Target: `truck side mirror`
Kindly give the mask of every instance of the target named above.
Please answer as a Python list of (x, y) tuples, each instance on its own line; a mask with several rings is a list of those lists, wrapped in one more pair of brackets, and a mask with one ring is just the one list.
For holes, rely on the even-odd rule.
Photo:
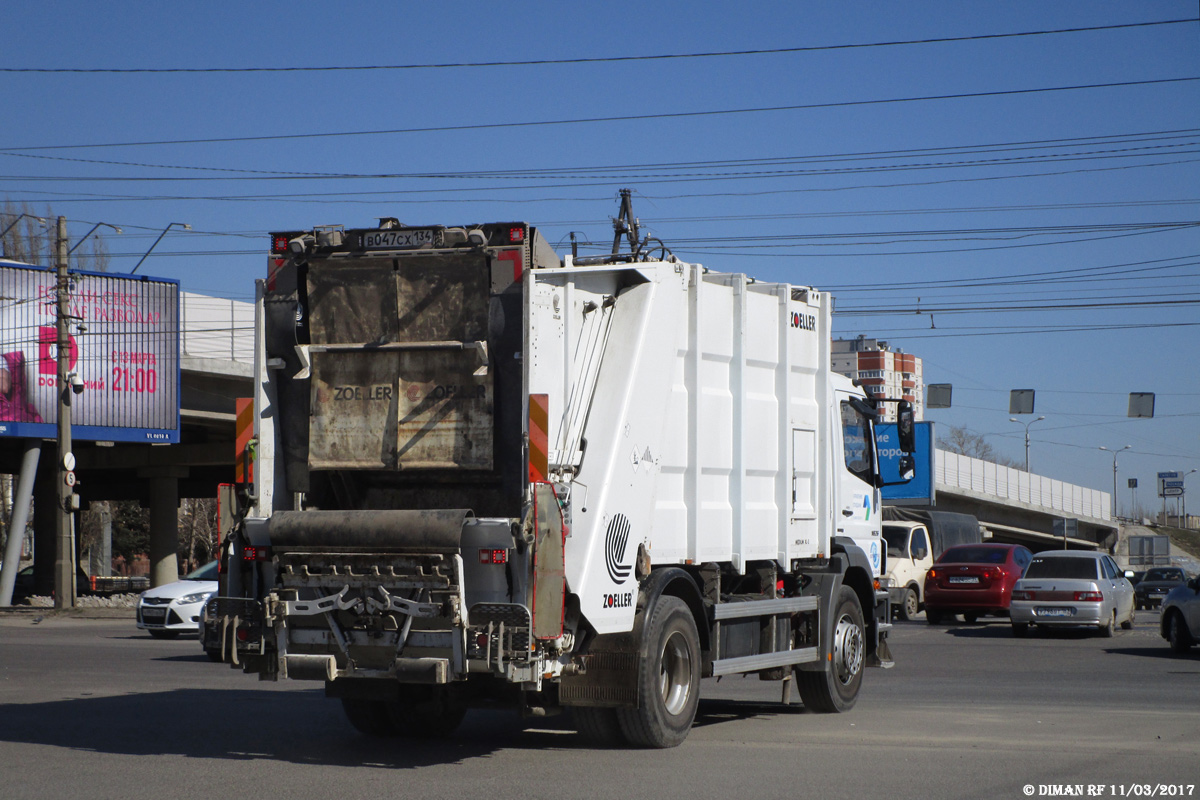
[(897, 430), (899, 442), (899, 449), (904, 453), (911, 454), (916, 450), (915, 440), (915, 432), (914, 428), (915, 420), (914, 410), (911, 402), (902, 400), (898, 403), (897, 412)]

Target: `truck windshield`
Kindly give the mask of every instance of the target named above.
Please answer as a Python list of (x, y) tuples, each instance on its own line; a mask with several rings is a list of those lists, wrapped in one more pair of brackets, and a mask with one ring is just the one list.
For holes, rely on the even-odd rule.
[(870, 422), (865, 414), (848, 401), (841, 401), (841, 413), (845, 464), (850, 471), (867, 482), (872, 482), (873, 452), (868, 437), (871, 429)]
[(903, 527), (891, 526), (884, 525), (882, 529), (882, 534), (886, 542), (886, 550), (888, 555), (897, 557), (907, 555), (906, 551), (908, 534), (908, 529)]

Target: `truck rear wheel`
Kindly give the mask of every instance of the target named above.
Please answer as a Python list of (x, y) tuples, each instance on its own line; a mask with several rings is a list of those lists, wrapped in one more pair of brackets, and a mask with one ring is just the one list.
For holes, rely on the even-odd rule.
[(399, 700), (388, 703), (388, 708), (396, 735), (407, 737), (447, 737), (456, 730), (465, 716), (467, 708), (457, 686), (401, 685)]
[(616, 708), (576, 707), (571, 710), (580, 737), (590, 745), (604, 747), (612, 747), (621, 745), (626, 741), (619, 722)]
[(343, 698), (342, 703), (348, 721), (360, 732), (377, 737), (445, 737), (454, 732), (462, 721), (467, 709), (458, 692), (447, 686), (400, 685), (400, 698), (394, 701), (350, 698)]
[(823, 671), (808, 671), (797, 668), (795, 674), (797, 687), (803, 703), (808, 710), (818, 713), (838, 713), (850, 710), (855, 704), (862, 680), (866, 653), (865, 629), (861, 607), (857, 594), (850, 587), (842, 586), (835, 607), (831, 658)]
[(385, 702), (377, 700), (342, 698), (343, 711), (351, 725), (360, 732), (370, 736), (379, 737), (394, 735), (395, 731)]
[(696, 623), (687, 605), (680, 599), (670, 596), (662, 596), (655, 602), (645, 629), (637, 675), (638, 707), (617, 709), (617, 717), (622, 731), (629, 742), (643, 747), (666, 748), (677, 746), (685, 739), (694, 721), (699, 699), (701, 656)]

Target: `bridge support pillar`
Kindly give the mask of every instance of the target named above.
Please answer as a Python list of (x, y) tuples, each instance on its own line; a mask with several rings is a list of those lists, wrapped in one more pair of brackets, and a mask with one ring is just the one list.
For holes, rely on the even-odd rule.
[(179, 479), (187, 477), (188, 471), (186, 467), (169, 467), (139, 468), (139, 477), (148, 480), (150, 500), (150, 540), (149, 553), (151, 586), (156, 587), (177, 581), (179, 577), (177, 552), (178, 544)]

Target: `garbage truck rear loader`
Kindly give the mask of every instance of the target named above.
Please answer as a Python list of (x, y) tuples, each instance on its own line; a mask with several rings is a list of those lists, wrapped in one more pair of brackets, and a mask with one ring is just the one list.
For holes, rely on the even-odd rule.
[(320, 680), (356, 728), (377, 735), (447, 735), (472, 705), (506, 703), (534, 716), (570, 709), (581, 732), (595, 740), (652, 747), (677, 746), (693, 724), (703, 677), (750, 673), (795, 683), (804, 705), (819, 712), (845, 711), (854, 705), (866, 666), (890, 666), (888, 610), (871, 400), (830, 369), (830, 297), (815, 289), (710, 272), (631, 238), (630, 252), (594, 259), (558, 258), (535, 228), (523, 223), (414, 227), (383, 219), (378, 228), (293, 231), (274, 235), (269, 278), (257, 285), (255, 478), (241, 523), (231, 538), (227, 589), (206, 609), (225, 660), (262, 679)]

